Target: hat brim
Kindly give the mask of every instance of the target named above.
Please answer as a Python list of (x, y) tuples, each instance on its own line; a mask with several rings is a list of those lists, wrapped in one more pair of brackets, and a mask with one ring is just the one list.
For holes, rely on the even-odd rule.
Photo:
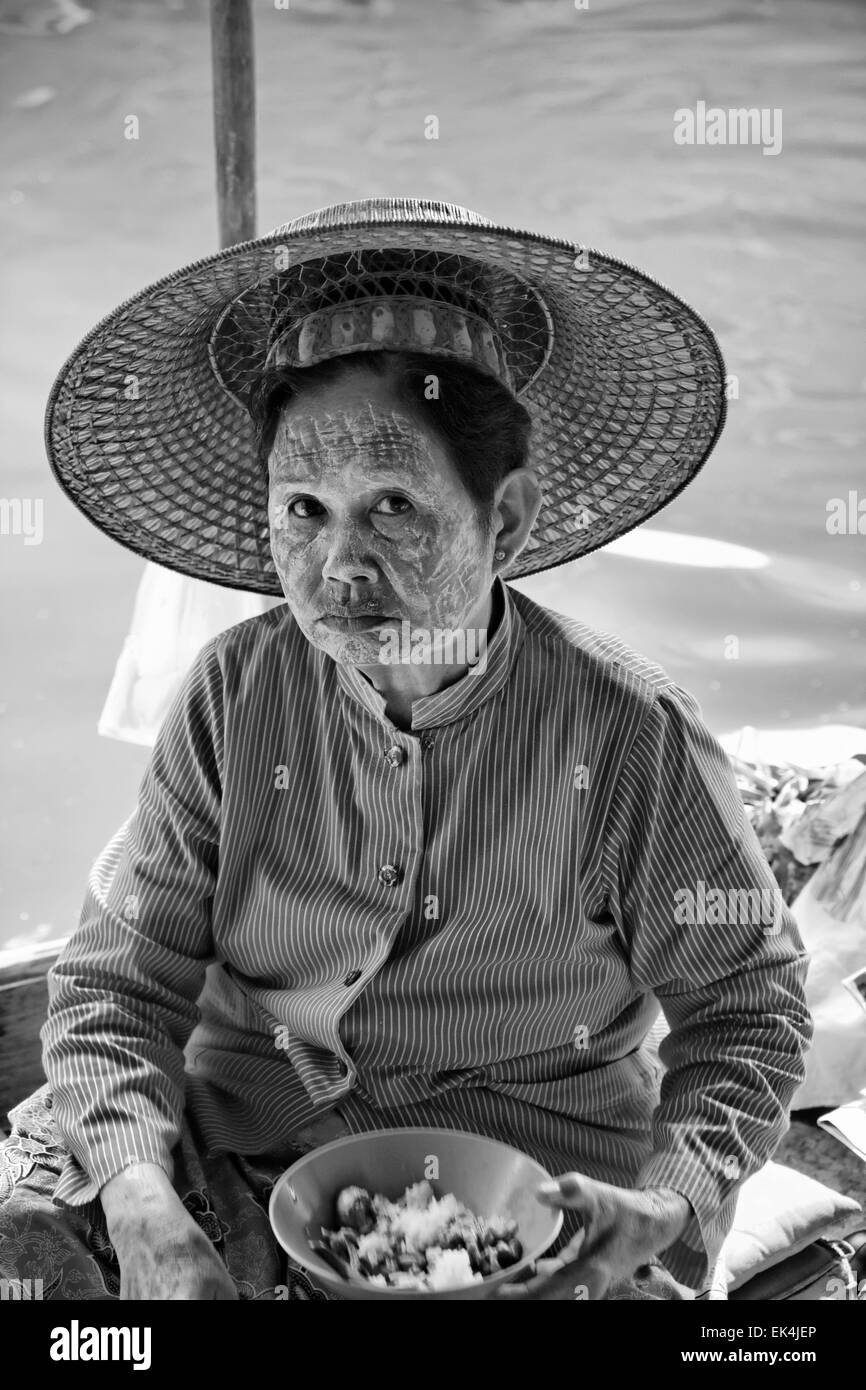
[[(270, 595), (283, 594), (269, 545), (267, 482), (257, 463), (252, 420), (215, 371), (210, 350), (215, 330), (230, 303), (274, 279), (277, 250), (283, 266), (338, 254), (397, 247), (464, 256), (521, 279), (545, 307), (553, 333), (544, 365), (520, 396), (534, 420), (530, 463), (540, 478), (544, 501), (529, 540), (503, 577), (518, 578), (567, 563), (610, 543), (661, 510), (690, 483), (709, 455), (725, 423), (725, 366), (715, 336), (700, 316), (667, 288), (619, 260), (565, 241), (487, 223), (467, 224), (418, 203), (415, 213), (354, 219), (311, 228), (309, 219), (208, 256), (159, 280), (120, 305), (89, 332), (60, 370), (49, 397), (45, 422), (46, 447), (52, 471), (71, 501), (103, 532), (148, 560), (208, 582)], [(264, 366), (267, 341), (249, 345)]]

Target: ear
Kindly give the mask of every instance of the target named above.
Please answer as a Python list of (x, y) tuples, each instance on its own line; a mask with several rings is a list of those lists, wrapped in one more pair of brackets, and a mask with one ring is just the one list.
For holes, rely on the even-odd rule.
[(511, 471), (496, 489), (493, 508), (495, 541), (496, 546), (504, 548), (512, 559), (516, 557), (527, 543), (543, 500), (543, 495), (537, 475), (529, 468), (523, 467)]

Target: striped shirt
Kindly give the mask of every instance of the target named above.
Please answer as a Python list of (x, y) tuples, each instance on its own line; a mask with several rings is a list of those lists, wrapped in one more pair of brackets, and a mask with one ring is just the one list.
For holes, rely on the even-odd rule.
[[(411, 731), (395, 726), (372, 682), (309, 644), (285, 605), (238, 624), (202, 647), (164, 720), (133, 811), (91, 870), (80, 924), (50, 976), (50, 1010), (41, 1036), (59, 1127), (70, 1148), (56, 1200), (82, 1205), (129, 1162), (155, 1162), (168, 1172), (189, 1098), (211, 1151), (286, 1154), (303, 1128), (330, 1112), (351, 1132), (401, 1125), (461, 1128), (513, 1143), (556, 1173), (575, 1171), (625, 1187), (668, 1186), (688, 1197), (696, 1215), (664, 1259), (675, 1278), (702, 1287), (730, 1226), (739, 1184), (771, 1156), (784, 1133), (812, 1030), (803, 990), (807, 954), (747, 818), (727, 756), (701, 720), (698, 704), (657, 666), (619, 641), (535, 603), (497, 578), (486, 667), (413, 704)], [(645, 1038), (661, 1007), (670, 1029), (657, 1058)], [(754, 904), (774, 900), (770, 917)]]

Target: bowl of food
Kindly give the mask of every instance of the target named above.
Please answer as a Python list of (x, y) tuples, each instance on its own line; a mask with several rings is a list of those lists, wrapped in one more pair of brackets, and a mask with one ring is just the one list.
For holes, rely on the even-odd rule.
[(405, 1128), (374, 1131), (339, 1139), (307, 1153), (283, 1174), (272, 1191), (269, 1210), (272, 1228), (282, 1248), (325, 1292), (348, 1300), (478, 1299), (517, 1277), (552, 1245), (561, 1230), (563, 1213), (538, 1201), (534, 1191), (551, 1177), (534, 1159), (509, 1145), (474, 1134), (445, 1129)]

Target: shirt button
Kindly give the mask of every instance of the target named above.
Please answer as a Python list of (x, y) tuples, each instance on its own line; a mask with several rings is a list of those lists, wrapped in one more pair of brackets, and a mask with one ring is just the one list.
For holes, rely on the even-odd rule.
[(389, 765), (393, 767), (401, 766), (405, 758), (404, 750), (398, 746), (394, 745), (385, 751), (384, 756)]
[(362, 971), (358, 969), (350, 971), (344, 979), (344, 985), (350, 986), (357, 982), (362, 977)]
[(380, 882), (388, 886), (393, 886), (399, 881), (400, 875), (399, 869), (394, 864), (385, 864), (380, 867), (378, 871), (378, 877)]

